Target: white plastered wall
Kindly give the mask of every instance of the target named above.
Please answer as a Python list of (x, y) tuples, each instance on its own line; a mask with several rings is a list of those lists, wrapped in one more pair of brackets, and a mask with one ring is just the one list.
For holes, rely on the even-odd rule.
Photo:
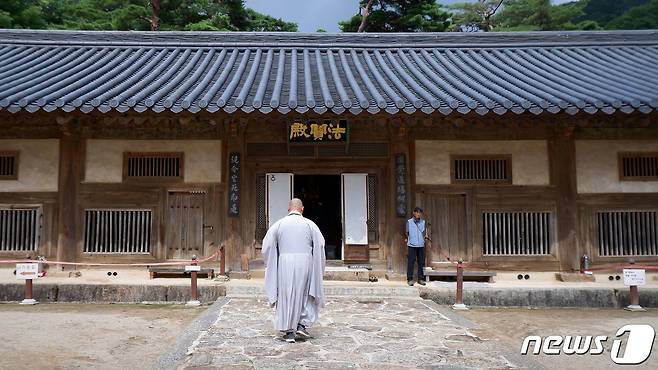
[(206, 183), (221, 182), (222, 160), (221, 155), (222, 149), (220, 140), (163, 140), (159, 141), (149, 140), (87, 140), (86, 147), (87, 153), (85, 175), (85, 182), (92, 183), (119, 183), (123, 181), (123, 152), (184, 152), (184, 181), (190, 183)]
[(450, 155), (491, 155), (495, 154), (512, 156), (512, 180), (514, 185), (548, 185), (550, 181), (547, 142), (543, 140), (501, 141), (451, 141), (429, 140), (417, 140), (415, 144), (416, 158), (415, 170), (417, 184), (451, 184), (450, 163)]
[(658, 152), (658, 141), (599, 140), (576, 140), (576, 149), (577, 187), (579, 193), (589, 193), (658, 192), (658, 181), (619, 181), (618, 152)]
[(0, 151), (19, 151), (18, 180), (0, 180), (0, 192), (56, 192), (58, 188), (59, 158), (59, 140), (55, 139), (50, 139), (46, 140), (0, 140)]

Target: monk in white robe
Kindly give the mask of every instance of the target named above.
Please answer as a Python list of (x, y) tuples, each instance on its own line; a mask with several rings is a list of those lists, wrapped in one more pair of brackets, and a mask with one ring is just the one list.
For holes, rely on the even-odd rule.
[(294, 342), (296, 337), (309, 338), (310, 336), (305, 329), (317, 320), (319, 306), (324, 307), (323, 277), (325, 266), (325, 240), (317, 225), (312, 221), (302, 216), (303, 206), (301, 200), (295, 198), (290, 201), (287, 216), (279, 220), (270, 227), (263, 241), (262, 253), (266, 267), (265, 278), (265, 288), (269, 304), (276, 306), (274, 325), (276, 329), (285, 333), (283, 339), (289, 342)]

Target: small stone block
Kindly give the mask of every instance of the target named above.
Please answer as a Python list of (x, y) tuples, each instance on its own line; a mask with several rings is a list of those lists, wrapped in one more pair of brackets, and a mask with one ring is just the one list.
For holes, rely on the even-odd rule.
[(595, 277), (593, 274), (571, 273), (563, 272), (559, 272), (561, 273), (556, 273), (556, 277), (559, 281), (566, 282), (595, 282)]
[(406, 275), (392, 272), (386, 272), (385, 274), (385, 278), (390, 281), (406, 281)]
[(231, 271), (227, 273), (230, 279), (249, 279), (251, 278), (251, 274), (247, 271)]
[(647, 310), (645, 309), (639, 305), (630, 305), (625, 308), (624, 309), (628, 311), (635, 312), (643, 312)]

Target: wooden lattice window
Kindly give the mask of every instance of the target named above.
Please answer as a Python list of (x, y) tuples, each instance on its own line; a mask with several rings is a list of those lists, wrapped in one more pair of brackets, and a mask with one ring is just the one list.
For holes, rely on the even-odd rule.
[(369, 242), (374, 243), (378, 242), (378, 209), (377, 200), (378, 202), (377, 193), (377, 179), (376, 175), (367, 175), (367, 187), (368, 209), (368, 217), (367, 221), (368, 231), (368, 238)]
[(124, 179), (129, 180), (178, 181), (182, 181), (184, 177), (183, 171), (184, 169), (184, 153), (180, 152), (150, 153), (140, 152), (141, 153), (131, 152), (126, 152), (124, 155), (124, 168), (123, 166)]
[(150, 252), (152, 225), (152, 210), (148, 209), (86, 209), (84, 224), (84, 253), (93, 253), (132, 254), (145, 254)]
[(10, 207), (0, 206), (0, 252), (13, 252), (36, 251), (39, 244), (40, 218), (40, 207), (8, 206)]
[(552, 239), (552, 213), (548, 211), (507, 211), (501, 212), (490, 211), (482, 213), (483, 249), (483, 255), (546, 255), (550, 254)]
[(610, 211), (601, 211), (597, 212), (597, 227), (599, 254), (601, 256), (658, 256), (658, 210), (612, 210)]
[(256, 210), (255, 237), (257, 241), (261, 242), (266, 234), (268, 227), (267, 217), (266, 210), (266, 174), (258, 174), (256, 177)]
[(0, 152), (0, 180), (16, 180), (18, 177), (18, 168), (19, 156), (18, 152)]
[(619, 165), (620, 179), (627, 181), (658, 181), (658, 152), (633, 153), (627, 152), (619, 153)]
[(452, 183), (468, 183), (491, 184), (512, 184), (512, 176), (511, 155), (453, 155), (451, 158), (451, 177)]

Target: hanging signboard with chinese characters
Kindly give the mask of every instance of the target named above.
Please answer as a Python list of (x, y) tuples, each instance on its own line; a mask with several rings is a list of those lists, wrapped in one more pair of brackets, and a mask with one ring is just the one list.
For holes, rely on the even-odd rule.
[(348, 129), (346, 120), (324, 120), (320, 121), (310, 120), (305, 121), (293, 121), (288, 127), (288, 138), (290, 143), (304, 143), (327, 142), (343, 142), (347, 141)]
[(396, 214), (400, 217), (405, 217), (407, 214), (407, 194), (406, 187), (407, 183), (406, 179), (407, 175), (406, 162), (406, 158), (404, 154), (400, 153), (395, 155), (395, 184), (396, 188), (395, 197)]
[(239, 216), (240, 196), (240, 153), (232, 152), (229, 156), (229, 168), (228, 191), (228, 216)]

